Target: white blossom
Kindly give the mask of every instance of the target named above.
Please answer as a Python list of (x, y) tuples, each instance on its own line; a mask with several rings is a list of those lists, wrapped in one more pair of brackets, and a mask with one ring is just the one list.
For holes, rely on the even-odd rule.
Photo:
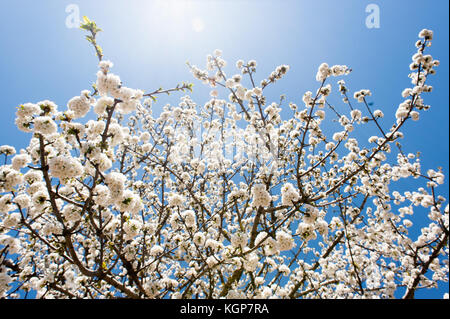
[(80, 162), (76, 159), (71, 157), (61, 156), (50, 158), (49, 163), (49, 167), (52, 175), (61, 179), (65, 179), (77, 177), (82, 175), (84, 171), (83, 167)]
[[(426, 167), (416, 150), (405, 150), (400, 143), (409, 137), (408, 123), (421, 120), (423, 112), (429, 109), (425, 96), (434, 90), (428, 79), (440, 63), (427, 52), (434, 34), (425, 28), (420, 33), (410, 63), (410, 87), (403, 89), (398, 107), (391, 112), (386, 106), (373, 109), (367, 99), (373, 92), (367, 89), (356, 91), (353, 96), (363, 108), (356, 109), (345, 81), (331, 78), (350, 74), (351, 69), (345, 65), (321, 63), (316, 74), (317, 86), (305, 90), (300, 103), (288, 101), (289, 94), (273, 95), (282, 78), (289, 75), (290, 65), (280, 64), (262, 80), (255, 60), (238, 60), (230, 72), (222, 50), (207, 55), (205, 67), (188, 65), (195, 80), (207, 86), (205, 100), (196, 102), (189, 94), (161, 106), (159, 96), (189, 90), (193, 85), (182, 82), (175, 87), (144, 91), (126, 86), (118, 75), (111, 73), (112, 63), (100, 55), (94, 92), (86, 90), (69, 100), (65, 111), (49, 100), (19, 105), (14, 123), (29, 136), (28, 145), (17, 149), (9, 144), (0, 147), (0, 298), (20, 297), (23, 293), (40, 298), (314, 298), (382, 298), (413, 297), (416, 290), (425, 287), (433, 289), (448, 281), (448, 206), (445, 185), (445, 169)], [(90, 36), (96, 36), (95, 23), (84, 17), (82, 29), (91, 28)]]

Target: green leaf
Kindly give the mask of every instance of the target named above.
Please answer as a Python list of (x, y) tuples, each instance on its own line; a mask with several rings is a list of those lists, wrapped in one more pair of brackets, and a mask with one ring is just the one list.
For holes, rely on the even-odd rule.
[(87, 16), (83, 16), (83, 19), (82, 17), (84, 24), (87, 24), (91, 22), (90, 20)]
[(91, 36), (90, 35), (86, 35), (86, 39), (89, 41), (87, 42), (94, 43), (95, 39)]
[(97, 56), (98, 54), (103, 55), (103, 51), (101, 47), (98, 45), (96, 45), (96, 49), (98, 52), (98, 53)]

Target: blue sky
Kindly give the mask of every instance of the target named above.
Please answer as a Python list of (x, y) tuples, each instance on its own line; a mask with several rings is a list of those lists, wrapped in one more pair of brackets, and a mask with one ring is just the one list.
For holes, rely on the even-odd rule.
[[(222, 49), (225, 58), (232, 66), (237, 59), (255, 59), (258, 63), (258, 72), (261, 77), (266, 76), (279, 64), (289, 64), (291, 68), (287, 77), (270, 91), (276, 97), (283, 93), (287, 95), (289, 101), (298, 102), (305, 91), (318, 88), (314, 78), (319, 63), (346, 64), (353, 68), (352, 76), (345, 78), (351, 90), (370, 88), (373, 93), (372, 100), (389, 118), (401, 101), (400, 91), (409, 86), (408, 67), (418, 33), (423, 27), (435, 30), (435, 38), (430, 53), (442, 62), (437, 74), (429, 80), (435, 91), (426, 96), (426, 103), (433, 105), (431, 111), (423, 114), (419, 122), (410, 123), (404, 131), (413, 135), (403, 146), (422, 151), (430, 167), (442, 166), (448, 172), (448, 25), (448, 1), (436, 0), (427, 2), (406, 0), (388, 1), (373, 0), (269, 1), (244, 0), (212, 1), (201, 0), (129, 1), (63, 1), (49, 0), (45, 1), (17, 0), (2, 4), (0, 23), (2, 34), (0, 41), (0, 88), (2, 96), (2, 109), (0, 142), (25, 146), (27, 135), (17, 130), (14, 125), (15, 107), (22, 103), (50, 99), (63, 106), (74, 96), (94, 82), (97, 61), (81, 30), (66, 27), (66, 7), (71, 4), (79, 5), (80, 15), (88, 15), (105, 31), (97, 37), (107, 57), (115, 63), (113, 71), (120, 75), (126, 86), (150, 90), (160, 87), (170, 87), (181, 81), (194, 81), (196, 90), (193, 95), (201, 104), (208, 89), (194, 80), (185, 64), (187, 60), (200, 66), (204, 66), (205, 56), (217, 48)], [(368, 29), (365, 24), (367, 4), (376, 3), (380, 9), (380, 29)], [(196, 32), (194, 21), (201, 21), (202, 32)]]
[[(206, 55), (219, 47), (230, 66), (229, 73), (234, 72), (234, 61), (254, 59), (258, 62), (258, 76), (266, 77), (279, 64), (289, 64), (291, 68), (287, 76), (267, 92), (277, 102), (279, 94), (286, 94), (287, 100), (301, 105), (301, 97), (305, 91), (318, 89), (315, 74), (321, 62), (350, 65), (354, 72), (345, 79), (351, 91), (372, 89), (371, 102), (385, 113), (385, 129), (393, 117), (398, 104), (402, 102), (401, 91), (410, 85), (408, 74), (417, 34), (423, 27), (434, 30), (435, 38), (429, 53), (442, 62), (436, 73), (429, 81), (435, 91), (424, 96), (426, 104), (432, 105), (431, 110), (422, 114), (419, 122), (410, 121), (402, 131), (409, 137), (401, 143), (405, 152), (421, 152), (423, 169), (442, 167), (446, 176), (449, 176), (449, 125), (448, 87), (449, 83), (449, 2), (445, 0), (422, 1), (412, 0), (342, 0), (301, 1), (237, 0), (209, 1), (205, 0), (125, 1), (49, 0), (45, 1), (17, 0), (2, 3), (0, 14), (0, 91), (1, 97), (0, 144), (14, 145), (18, 149), (27, 145), (29, 135), (21, 132), (14, 125), (16, 107), (20, 104), (48, 99), (54, 101), (63, 109), (68, 100), (90, 86), (94, 82), (98, 62), (82, 31), (66, 27), (66, 7), (71, 4), (77, 5), (81, 16), (86, 15), (95, 21), (104, 31), (97, 36), (106, 58), (114, 62), (113, 72), (119, 74), (126, 86), (150, 92), (160, 87), (172, 87), (182, 81), (195, 82), (193, 97), (198, 103), (204, 103), (208, 97), (209, 90), (193, 79), (185, 62), (204, 66)], [(367, 29), (365, 21), (368, 14), (365, 9), (368, 4), (377, 4), (380, 10), (380, 28)], [(162, 98), (156, 108), (163, 106), (166, 99)], [(448, 185), (444, 195), (448, 197)]]

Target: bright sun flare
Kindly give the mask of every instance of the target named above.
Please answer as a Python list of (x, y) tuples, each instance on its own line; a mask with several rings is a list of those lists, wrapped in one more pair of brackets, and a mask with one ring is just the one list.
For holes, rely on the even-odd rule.
[(192, 20), (192, 27), (195, 32), (199, 32), (203, 31), (205, 26), (204, 21), (200, 18), (197, 17)]
[[(191, 0), (156, 0), (154, 3), (154, 8), (159, 14), (168, 18), (174, 22), (182, 20), (183, 16), (187, 16), (191, 14), (193, 10), (193, 4)], [(190, 20), (190, 24), (193, 31), (198, 32), (202, 32), (205, 28), (205, 23), (203, 19), (197, 16)]]

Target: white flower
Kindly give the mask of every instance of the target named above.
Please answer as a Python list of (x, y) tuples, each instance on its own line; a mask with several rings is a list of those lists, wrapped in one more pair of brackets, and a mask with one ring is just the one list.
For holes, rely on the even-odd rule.
[(306, 107), (311, 107), (313, 104), (314, 100), (312, 96), (312, 92), (310, 91), (306, 91), (308, 92), (305, 92), (302, 98), (303, 102), (304, 102)]
[(41, 116), (34, 119), (34, 130), (36, 133), (40, 133), (44, 135), (49, 135), (55, 133), (57, 130), (57, 126), (55, 122), (53, 121), (51, 117), (47, 116)]
[(41, 115), (47, 115), (49, 116), (55, 114), (57, 111), (57, 105), (53, 102), (48, 100), (44, 100), (37, 103), (36, 103), (40, 109), (41, 113)]
[(413, 121), (418, 121), (420, 116), (419, 112), (415, 111), (411, 111), (410, 114), (411, 117)]
[(302, 222), (298, 224), (297, 233), (301, 236), (304, 241), (307, 241), (312, 240), (316, 238), (316, 233), (315, 233), (313, 224)]
[(289, 267), (287, 265), (283, 264), (284, 265), (279, 266), (278, 270), (286, 276), (289, 275), (290, 271)]
[(371, 96), (372, 94), (370, 90), (364, 89), (359, 91), (358, 91), (354, 93), (354, 98), (358, 100), (358, 102), (363, 102), (366, 96)]
[(16, 116), (20, 118), (31, 117), (39, 114), (41, 110), (39, 106), (36, 104), (30, 103), (26, 103), (21, 105), (17, 108)]
[(228, 299), (246, 299), (245, 293), (234, 289), (229, 291), (226, 297)]
[(196, 224), (196, 219), (195, 212), (192, 210), (187, 210), (183, 212), (182, 212), (181, 216), (187, 228), (194, 228)]
[(346, 137), (346, 132), (344, 131), (340, 131), (342, 132), (337, 132), (333, 134), (333, 140), (339, 142), (337, 141), (341, 141), (345, 139)]
[[(258, 234), (255, 239), (255, 246), (257, 246), (262, 243), (263, 243), (263, 239), (264, 240), (268, 239), (265, 237), (267, 237), (267, 233), (264, 231), (263, 231), (259, 233)], [(264, 242), (265, 243), (267, 241)]]
[(135, 207), (138, 203), (140, 200), (140, 198), (130, 190), (127, 190), (123, 191), (120, 197), (115, 198), (116, 207), (119, 211), (124, 212), (131, 212), (135, 211)]
[(27, 154), (17, 154), (12, 160), (12, 168), (19, 171), (20, 169), (24, 167), (29, 163), (31, 162), (31, 157)]
[(272, 199), (271, 195), (269, 193), (266, 189), (265, 185), (261, 184), (257, 184), (253, 186), (252, 191), (252, 196), (253, 200), (252, 203), (254, 207), (264, 207), (269, 206)]
[(43, 175), (41, 171), (34, 170), (30, 170), (25, 174), (23, 176), (24, 180), (30, 185), (31, 185), (36, 182), (42, 181)]
[(0, 154), (11, 155), (15, 154), (16, 153), (16, 149), (12, 146), (7, 145), (3, 145), (1, 146), (0, 147)]
[(135, 90), (125, 87), (121, 87), (114, 96), (116, 98), (121, 100), (122, 102), (118, 103), (117, 106), (117, 111), (123, 114), (128, 114), (134, 111), (135, 111), (140, 99), (142, 99), (143, 95), (143, 92), (139, 90)]
[(241, 85), (237, 85), (239, 86), (236, 86), (236, 92), (235, 90), (236, 95), (239, 99), (244, 100), (245, 98), (246, 89)]
[(253, 88), (252, 93), (258, 97), (261, 97), (262, 95), (262, 89), (258, 87), (254, 87), (256, 88)]
[(75, 222), (80, 220), (81, 218), (81, 209), (71, 204), (69, 204), (64, 207), (61, 212), (64, 217), (67, 221), (70, 221)]
[(150, 255), (153, 256), (157, 256), (163, 253), (164, 252), (164, 248), (159, 245), (154, 245), (150, 250)]
[(70, 101), (69, 99), (68, 106), (69, 110), (73, 111), (73, 118), (81, 118), (83, 117), (89, 112), (90, 108), (90, 100), (87, 96), (83, 94), (84, 95), (73, 97)]
[(407, 88), (403, 90), (402, 93), (402, 97), (406, 98), (410, 96), (411, 94), (412, 96), (412, 90), (411, 88)]
[(94, 198), (94, 202), (98, 205), (106, 207), (106, 206), (110, 205), (112, 200), (110, 196), (109, 188), (107, 186), (103, 185), (96, 185), (94, 189), (94, 194), (95, 194)]
[(140, 141), (141, 141), (145, 143), (146, 143), (150, 140), (150, 136), (151, 137), (149, 132), (144, 132), (140, 135), (140, 139), (139, 137)]
[(104, 96), (101, 97), (101, 98), (97, 100), (96, 104), (94, 106), (94, 111), (98, 116), (103, 115), (106, 110), (107, 107), (112, 106), (113, 106), (114, 102), (114, 99), (110, 97)]
[(298, 201), (300, 197), (299, 194), (298, 190), (290, 183), (286, 183), (281, 189), (282, 201), (282, 205), (285, 205), (292, 206), (294, 202)]
[(205, 248), (209, 248), (214, 251), (215, 251), (220, 248), (220, 243), (214, 239), (208, 238), (205, 243)]
[(442, 185), (444, 182), (445, 177), (443, 173), (439, 171), (437, 172), (431, 169), (430, 168), (427, 172), (428, 177), (432, 178), (435, 182)]
[(284, 251), (292, 249), (295, 246), (293, 237), (292, 236), (284, 231), (278, 231), (276, 234), (276, 239), (278, 248), (280, 251)]
[(84, 172), (84, 168), (78, 160), (72, 157), (68, 156), (58, 156), (50, 159), (49, 162), (50, 173), (55, 177), (62, 179), (72, 178), (81, 176)]
[(97, 165), (98, 169), (102, 172), (106, 171), (107, 170), (112, 167), (112, 162), (105, 153), (101, 153), (95, 156), (91, 159), (92, 163)]
[(316, 80), (320, 82), (324, 81), (325, 79), (331, 75), (332, 75), (332, 71), (329, 67), (327, 63), (322, 63), (319, 67), (316, 76)]
[(321, 235), (326, 235), (328, 232), (328, 223), (323, 219), (320, 219), (316, 220), (316, 225), (315, 225), (318, 231)]
[(218, 263), (218, 261), (216, 257), (214, 256), (209, 256), (206, 260), (207, 265), (211, 268), (212, 267)]
[[(139, 235), (140, 230), (141, 232), (142, 227), (142, 223), (139, 221), (135, 219), (129, 219), (123, 224), (123, 228), (126, 235), (126, 239), (130, 240)], [(154, 256), (155, 255), (159, 253), (154, 254), (153, 248), (158, 246), (155, 246), (151, 248), (150, 254)]]
[(109, 69), (113, 67), (113, 63), (111, 61), (107, 60), (101, 60), (99, 64), (99, 68), (106, 74), (109, 70)]
[(420, 31), (419, 36), (421, 38), (425, 38), (425, 40), (432, 40), (433, 38), (433, 32), (432, 30), (424, 29)]
[(232, 79), (227, 79), (225, 83), (225, 86), (228, 88), (233, 88), (236, 84), (236, 82)]
[(43, 189), (44, 190), (40, 190), (33, 194), (32, 198), (32, 202), (36, 208), (41, 209), (48, 205), (49, 196), (48, 195), (48, 191)]
[(170, 193), (168, 199), (169, 206), (182, 206), (185, 200), (183, 196), (179, 194), (175, 193)]
[(412, 221), (408, 219), (404, 219), (403, 221), (403, 225), (408, 228), (412, 226), (413, 225)]
[(248, 239), (249, 239), (247, 233), (237, 232), (231, 236), (231, 243), (233, 247), (238, 248), (240, 247), (241, 249), (245, 247), (247, 245)]
[(29, 195), (25, 194), (19, 194), (14, 198), (13, 202), (18, 204), (21, 208), (27, 208), (30, 206), (31, 202), (31, 198)]
[(2, 195), (0, 198), (0, 213), (8, 213), (8, 212), (13, 210), (16, 208), (15, 205), (12, 204), (12, 195), (10, 194), (5, 194), (7, 195)]
[(17, 212), (16, 213), (12, 213), (8, 215), (7, 216), (3, 221), (3, 226), (6, 228), (11, 228), (16, 227), (19, 223), (21, 219), (21, 214)]
[(312, 224), (315, 222), (319, 215), (319, 210), (315, 207), (311, 205), (307, 204), (304, 205), (305, 210), (303, 218), (303, 221), (308, 224)]
[(116, 198), (121, 196), (126, 186), (125, 184), (127, 180), (126, 176), (120, 173), (116, 172), (112, 172), (105, 176), (106, 185), (107, 184), (108, 185), (110, 193), (111, 193), (111, 197)]
[(259, 260), (258, 256), (254, 253), (251, 253), (245, 257), (243, 265), (245, 270), (249, 272), (254, 272), (257, 268), (259, 265)]
[(108, 132), (110, 133), (111, 137), (111, 145), (114, 146), (118, 145), (119, 144), (123, 141), (124, 137), (123, 131), (121, 125), (118, 124), (118, 123), (114, 123), (110, 125)]
[(357, 121), (361, 119), (362, 114), (360, 110), (356, 109), (355, 109), (351, 111), (351, 117), (352, 119)]
[(347, 66), (345, 65), (335, 65), (331, 67), (333, 77), (334, 76), (339, 76), (344, 75), (350, 72)]
[(193, 241), (197, 246), (203, 246), (205, 243), (205, 236), (203, 232), (198, 232), (194, 234)]
[(375, 110), (373, 113), (374, 117), (376, 118), (380, 118), (384, 117), (384, 113), (380, 110)]
[(14, 191), (14, 187), (15, 187), (23, 181), (23, 176), (18, 171), (14, 169), (9, 165), (2, 165), (4, 166), (0, 166), (0, 193), (3, 192), (7, 192)]

